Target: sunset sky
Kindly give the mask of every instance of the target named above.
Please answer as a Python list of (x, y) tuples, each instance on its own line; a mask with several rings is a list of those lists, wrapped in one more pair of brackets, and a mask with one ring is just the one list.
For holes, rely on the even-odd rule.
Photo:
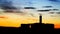
[[(3, 7), (2, 5), (4, 4), (6, 7), (9, 3), (6, 4), (6, 2), (5, 1), (10, 2), (11, 1), (12, 4), (10, 5), (17, 8), (17, 9), (22, 9), (22, 12), (25, 12), (25, 13), (30, 13), (30, 12), (34, 14), (35, 17), (28, 17), (29, 15), (26, 16), (26, 15), (24, 19), (27, 19), (26, 21), (24, 21), (25, 23), (28, 23), (29, 22), (29, 23), (38, 22), (40, 20), (38, 19), (39, 14), (38, 14), (39, 12), (37, 12), (37, 10), (43, 10), (43, 9), (58, 9), (58, 11), (50, 11), (50, 12), (60, 12), (60, 0), (0, 0), (0, 7)], [(3, 22), (0, 25), (6, 25), (7, 26), (9, 24), (9, 25), (19, 26), (19, 24), (21, 24), (21, 22), (23, 23), (23, 20), (21, 20), (21, 22), (20, 22), (20, 20), (22, 17), (20, 17), (20, 15), (16, 15), (16, 14), (10, 14), (10, 13), (8, 15), (6, 14), (6, 15), (4, 15), (6, 13), (2, 14), (0, 16), (3, 15), (3, 18), (5, 16), (9, 17), (7, 18), (6, 19), (4, 18), (4, 19), (0, 19), (0, 22)], [(43, 20), (42, 19), (43, 23), (51, 23), (56, 25), (56, 24), (59, 24), (60, 25), (60, 14), (49, 14), (49, 12), (40, 12), (40, 13), (42, 13), (42, 16), (43, 16)], [(35, 10), (31, 10), (31, 9), (23, 9), (24, 7), (35, 7), (36, 9)], [(52, 7), (47, 8), (46, 6), (52, 6)], [(28, 21), (29, 18), (31, 21)], [(23, 14), (22, 16), (24, 16)], [(60, 26), (57, 26), (60, 27)], [(11, 17), (11, 16), (13, 16)], [(16, 17), (14, 18), (14, 17)], [(35, 19), (35, 18), (37, 18)], [(18, 20), (16, 21), (16, 20)], [(12, 22), (10, 23), (10, 22)], [(16, 22), (14, 23), (14, 22)], [(3, 24), (3, 23), (5, 23)], [(13, 23), (11, 24), (11, 23)], [(36, 17), (37, 16), (37, 17)], [(27, 18), (26, 18), (27, 17)], [(19, 18), (20, 18), (20, 19)], [(31, 18), (31, 19), (30, 18)], [(15, 19), (15, 20), (14, 20)], [(8, 22), (9, 22), (9, 23)], [(17, 24), (16, 23), (17, 23)]]

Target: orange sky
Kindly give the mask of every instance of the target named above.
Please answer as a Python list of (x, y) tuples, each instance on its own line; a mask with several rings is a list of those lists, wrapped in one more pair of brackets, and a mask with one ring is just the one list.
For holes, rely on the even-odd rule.
[(58, 15), (54, 15), (53, 17), (50, 15), (43, 15), (43, 16), (42, 20), (43, 18), (42, 22), (44, 23), (47, 23), (54, 24), (55, 29), (56, 28), (60, 28), (60, 16)]
[[(12, 14), (7, 13), (9, 14), (1, 14), (0, 17), (0, 26), (11, 27), (18, 27), (22, 25), (20, 24), (31, 24), (39, 22), (39, 19), (34, 17), (28, 16), (27, 15), (23, 16), (15, 14), (10, 13)], [(58, 16), (58, 18), (54, 17), (50, 17), (49, 15), (49, 17), (45, 16), (43, 16), (43, 21), (42, 19), (43, 23), (50, 23), (54, 24), (55, 29), (56, 28), (60, 28), (60, 22), (59, 24), (60, 21)]]

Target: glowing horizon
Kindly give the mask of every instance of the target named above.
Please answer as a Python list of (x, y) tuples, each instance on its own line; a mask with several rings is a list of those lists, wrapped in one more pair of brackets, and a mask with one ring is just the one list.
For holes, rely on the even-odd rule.
[[(29, 24), (28, 23), (35, 23), (35, 22), (39, 22), (39, 19), (38, 16), (39, 16), (39, 12), (37, 10), (43, 10), (43, 9), (58, 9), (58, 11), (48, 11), (48, 12), (40, 12), (43, 15), (43, 20), (42, 21), (43, 21), (43, 23), (51, 23), (51, 24), (55, 24), (56, 25), (56, 24), (60, 24), (60, 14), (57, 14), (56, 12), (60, 12), (60, 4), (59, 3), (60, 3), (60, 0), (0, 0), (0, 9), (2, 9), (2, 10), (0, 10), (0, 13), (1, 13), (0, 15), (0, 17), (2, 16), (6, 18), (0, 18), (0, 21), (1, 23), (0, 23), (0, 26), (12, 26), (12, 27), (15, 27), (16, 26), (16, 27), (19, 27), (21, 25), (21, 23)], [(22, 12), (22, 13), (24, 13), (23, 15), (22, 14), (14, 14), (14, 13), (3, 13), (3, 12), (5, 12), (7, 9), (12, 9), (12, 6), (14, 9), (18, 9), (18, 11)], [(33, 9), (23, 9), (24, 7), (35, 7), (36, 9), (33, 10)], [(49, 14), (49, 12), (55, 12), (54, 14)], [(47, 8), (46, 6), (52, 6), (52, 7)], [(34, 17), (31, 16), (32, 13)], [(44, 7), (45, 6), (45, 8)], [(25, 15), (25, 14), (27, 14)], [(8, 8), (7, 7), (8, 7)], [(14, 11), (14, 10), (13, 10)], [(1, 12), (2, 12), (2, 13)], [(24, 18), (24, 19), (23, 18)]]

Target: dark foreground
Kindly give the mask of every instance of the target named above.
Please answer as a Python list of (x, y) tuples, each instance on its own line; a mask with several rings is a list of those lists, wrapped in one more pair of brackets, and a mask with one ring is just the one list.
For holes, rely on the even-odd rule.
[[(6, 32), (4, 33), (10, 32), (11, 34), (11, 32), (15, 33), (26, 32), (36, 32), (34, 33), (39, 32), (37, 33), (46, 32), (46, 33), (50, 32), (48, 33), (53, 32), (58, 32), (60, 29), (54, 29), (54, 25), (52, 24), (40, 24), (36, 23), (34, 24), (22, 24), (21, 27), (18, 28), (14, 27), (0, 27), (0, 32)], [(31, 27), (30, 28), (30, 26), (31, 26)]]
[(15, 33), (26, 32), (33, 33), (31, 32), (38, 33), (43, 33), (41, 32), (46, 33), (53, 33), (54, 32), (55, 33), (60, 31), (60, 29), (54, 29), (54, 24), (46, 24), (42, 23), (42, 16), (40, 16), (40, 22), (39, 23), (29, 24), (21, 24), (21, 27), (17, 28), (13, 27), (0, 27), (0, 31), (6, 33), (12, 33), (10, 32)]

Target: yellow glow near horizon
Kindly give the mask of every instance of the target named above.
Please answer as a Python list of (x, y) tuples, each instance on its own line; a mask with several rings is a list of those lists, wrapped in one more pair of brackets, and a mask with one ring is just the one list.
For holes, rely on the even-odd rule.
[[(38, 23), (39, 22), (39, 18), (34, 17), (26, 15), (20, 15), (19, 13), (19, 15), (12, 13), (2, 13), (4, 14), (0, 14), (0, 16), (4, 17), (5, 18), (0, 18), (0, 26), (9, 27), (20, 27), (22, 23), (23, 24), (29, 24)], [(60, 16), (58, 17), (51, 17), (51, 15), (43, 15), (42, 20), (43, 23), (49, 23), (47, 24), (51, 23), (49, 24), (56, 24), (54, 25), (59, 24), (60, 24)]]
[(43, 17), (43, 21), (41, 22), (46, 23), (56, 24), (60, 24), (60, 16), (55, 15), (51, 16), (53, 15), (44, 15)]
[(6, 18), (0, 18), (0, 26), (11, 27), (20, 27), (22, 23), (23, 24), (26, 24), (37, 23), (39, 20), (36, 18), (28, 16), (24, 16), (13, 14), (1, 14), (0, 16), (3, 15), (1, 16)]

